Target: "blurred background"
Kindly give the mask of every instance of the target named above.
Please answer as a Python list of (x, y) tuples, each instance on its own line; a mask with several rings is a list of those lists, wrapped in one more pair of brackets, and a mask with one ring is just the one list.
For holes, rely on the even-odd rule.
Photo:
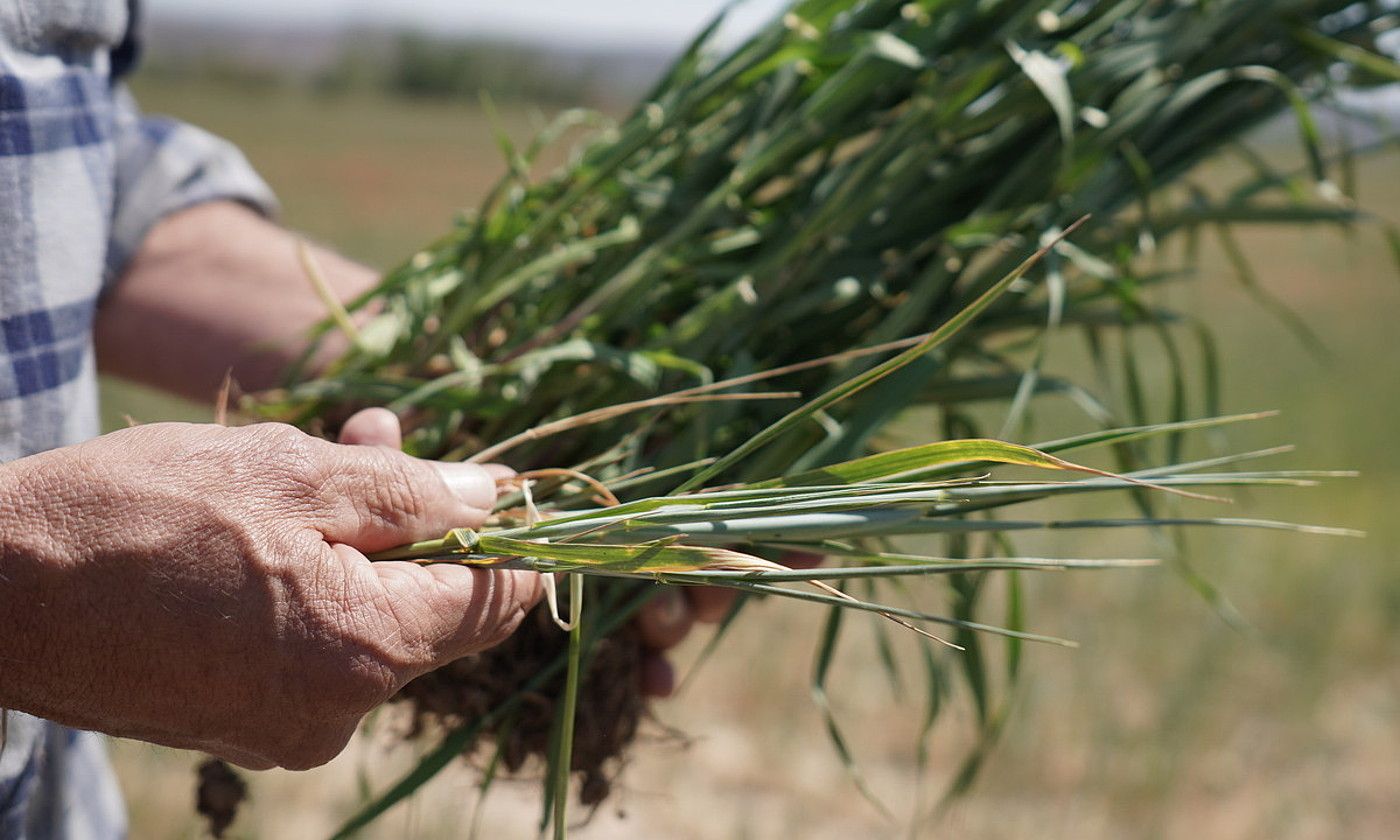
[[(1233, 450), (1295, 442), (1299, 450), (1270, 462), (1277, 468), (1355, 468), (1362, 477), (1298, 491), (1259, 492), (1240, 499), (1237, 513), (1365, 529), (1364, 541), (1264, 532), (1189, 535), (1192, 561), (1233, 600), (1251, 629), (1232, 630), (1169, 569), (1026, 576), (1030, 629), (1076, 639), (1079, 650), (1030, 646), (1012, 718), (981, 779), (939, 822), (910, 827), (910, 815), (934, 800), (960, 761), (971, 710), (956, 696), (933, 746), (932, 770), (921, 779), (914, 772), (920, 689), (887, 681), (863, 626), (843, 645), (833, 684), (834, 703), (871, 786), (896, 815), (890, 821), (856, 792), (831, 748), (807, 688), (821, 611), (770, 603), (752, 610), (678, 698), (662, 703), (611, 799), (575, 836), (713, 838), (968, 836), (983, 838), (1311, 838), (1400, 836), (1400, 451), (1395, 441), (1400, 413), (1400, 275), (1379, 230), (1250, 230), (1242, 239), (1262, 283), (1305, 317), (1331, 351), (1320, 360), (1242, 291), (1226, 258), (1204, 241), (1199, 276), (1160, 293), (1201, 316), (1216, 331), (1223, 361), (1225, 412), (1280, 409), (1281, 417), (1229, 432)], [(503, 167), (477, 92), (489, 91), (508, 134), (526, 139), (547, 114), (576, 104), (622, 114), (720, 4), (711, 0), (521, 0), (505, 5), (428, 0), (303, 0), (149, 0), (144, 65), (132, 84), (144, 108), (198, 124), (237, 143), (281, 196), (285, 223), (378, 268), (387, 268), (445, 229), (456, 212), (478, 201)], [(325, 837), (361, 800), (411, 764), (418, 747), (396, 739), (393, 720), (381, 720), (339, 760), (314, 773), (258, 773), (234, 838)], [(124, 741), (113, 746), (137, 838), (192, 838), (203, 830), (193, 813), (195, 755)], [(474, 771), (464, 763), (365, 833), (370, 838), (466, 837), (477, 800)], [(482, 808), (482, 837), (531, 837), (538, 814), (537, 778), (498, 785)], [(111, 382), (105, 384), (108, 424), (210, 417), (205, 409)], [(1393, 153), (1363, 160), (1358, 181), (1362, 207), (1400, 221), (1400, 159)], [(1138, 536), (1018, 538), (1022, 552), (1138, 557), (1156, 552)], [(1297, 160), (1293, 127), (1282, 119), (1255, 139), (1272, 158)], [(736, 38), (783, 4), (766, 0), (741, 6), (728, 31)], [(1040, 438), (1086, 426), (1051, 414), (1036, 430)], [(1231, 177), (1231, 163), (1216, 163), (1194, 175), (1206, 184)], [(1064, 373), (1083, 363), (1065, 346), (1047, 364)], [(683, 673), (705, 640), (697, 637), (676, 658)], [(1396, 97), (1382, 96), (1366, 107), (1396, 114)]]

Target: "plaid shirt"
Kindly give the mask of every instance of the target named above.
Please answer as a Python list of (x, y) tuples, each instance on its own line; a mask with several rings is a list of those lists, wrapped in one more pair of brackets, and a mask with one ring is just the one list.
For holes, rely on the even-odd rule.
[[(268, 211), (274, 206), (271, 193), (236, 149), (216, 137), (177, 122), (143, 116), (118, 80), (135, 59), (136, 0), (0, 0), (0, 462), (90, 438), (99, 432), (92, 327), (104, 288), (116, 280), (152, 225), (169, 213), (212, 199), (233, 198)], [(0, 838), (105, 840), (124, 835), (122, 809), (97, 737), (12, 713), (0, 758)]]

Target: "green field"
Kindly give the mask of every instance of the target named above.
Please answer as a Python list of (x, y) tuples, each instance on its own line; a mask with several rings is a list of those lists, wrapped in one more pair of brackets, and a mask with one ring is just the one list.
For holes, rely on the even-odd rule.
[[(1201, 277), (1162, 293), (1215, 328), (1224, 360), (1225, 412), (1280, 408), (1282, 417), (1229, 433), (1235, 450), (1296, 442), (1298, 451), (1271, 462), (1280, 468), (1356, 468), (1363, 477), (1318, 488), (1244, 495), (1229, 513), (1364, 528), (1365, 541), (1258, 532), (1188, 537), (1193, 562), (1228, 594), (1253, 627), (1248, 633), (1230, 629), (1168, 569), (1026, 578), (1032, 629), (1077, 639), (1078, 651), (1032, 647), (1017, 709), (980, 785), (944, 818), (916, 835), (991, 838), (1301, 838), (1400, 836), (1400, 519), (1400, 447), (1394, 443), (1400, 404), (1400, 278), (1379, 233), (1258, 229), (1242, 235), (1262, 282), (1302, 314), (1331, 349), (1321, 362), (1241, 291), (1224, 260), (1206, 242)], [(844, 644), (835, 698), (865, 773), (900, 819), (887, 822), (848, 783), (806, 695), (812, 644), (822, 612), (771, 603), (754, 610), (681, 698), (657, 706), (657, 718), (689, 738), (684, 743), (654, 726), (611, 801), (577, 837), (903, 837), (918, 795), (911, 743), (919, 690), (897, 698), (860, 633)], [(500, 168), (491, 131), (478, 109), (459, 104), (413, 104), (360, 96), (339, 99), (162, 83), (137, 84), (144, 106), (198, 123), (237, 142), (282, 196), (287, 224), (382, 268), (442, 231), (452, 215), (482, 194)], [(354, 806), (361, 772), (380, 785), (411, 760), (414, 747), (394, 744), (386, 724), (323, 771), (261, 774), (236, 837), (299, 838), (321, 836)], [(132, 809), (134, 838), (194, 837), (192, 756), (122, 742), (115, 750)], [(475, 798), (470, 771), (441, 778), (415, 802), (391, 814), (369, 837), (463, 837)], [(483, 837), (529, 837), (536, 815), (533, 780), (502, 786), (486, 803)], [(1400, 159), (1366, 160), (1360, 178), (1362, 206), (1400, 220)], [(199, 415), (198, 409), (109, 385), (109, 422)], [(1157, 549), (1124, 535), (1096, 542), (1058, 538), (1020, 543), (1029, 551), (1140, 556)], [(923, 781), (924, 801), (955, 768), (960, 728), (954, 725), (935, 742), (934, 777)], [(503, 122), (518, 138), (529, 132), (530, 115), (509, 110)], [(1050, 367), (1075, 365), (1076, 350), (1066, 344), (1049, 359)]]

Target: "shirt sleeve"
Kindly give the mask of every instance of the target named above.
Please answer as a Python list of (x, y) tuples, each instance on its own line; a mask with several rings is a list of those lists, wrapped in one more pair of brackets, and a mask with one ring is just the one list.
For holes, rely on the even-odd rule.
[(273, 192), (234, 145), (199, 128), (167, 118), (143, 115), (134, 99), (122, 84), (114, 87), (115, 125), (115, 193), (106, 267), (107, 285), (120, 276), (152, 227), (164, 217), (195, 205), (216, 200), (236, 200), (267, 216), (274, 216), (279, 208)]

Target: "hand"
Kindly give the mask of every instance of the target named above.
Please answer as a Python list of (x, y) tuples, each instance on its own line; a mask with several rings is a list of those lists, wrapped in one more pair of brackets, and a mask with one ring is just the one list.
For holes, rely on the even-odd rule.
[(153, 423), (0, 466), (0, 704), (68, 724), (183, 748), (205, 750), (250, 768), (318, 766), (341, 752), (361, 718), (411, 678), (503, 640), (540, 596), (537, 574), (367, 561), (365, 554), (481, 522), (495, 502), (494, 477), (481, 466), (426, 463), (385, 447), (332, 445), (276, 423), (236, 428), (184, 424)]
[[(695, 623), (718, 624), (730, 610), (737, 597), (737, 590), (715, 587), (665, 587), (663, 591), (646, 604), (634, 621), (646, 650), (642, 666), (642, 691), (648, 696), (661, 698), (669, 696), (675, 688), (675, 671), (664, 653), (685, 639)], [(401, 423), (393, 413), (383, 409), (368, 409), (353, 416), (342, 428), (340, 442), (385, 446), (397, 449), (402, 445)], [(809, 568), (820, 563), (820, 556), (791, 553), (784, 558), (785, 563), (796, 568)], [(515, 472), (500, 464), (484, 465), (498, 478), (510, 478)]]
[[(737, 598), (737, 590), (716, 587), (665, 587), (663, 591), (646, 604), (634, 621), (646, 650), (642, 666), (642, 691), (648, 696), (662, 698), (669, 696), (675, 689), (674, 669), (665, 654), (687, 637), (696, 623), (717, 624), (726, 616)], [(351, 417), (343, 426), (340, 437), (341, 443), (382, 446), (398, 450), (402, 445), (401, 425), (397, 416), (388, 410), (375, 408), (362, 411)], [(820, 555), (789, 553), (781, 561), (794, 568), (810, 568), (821, 563)], [(496, 478), (508, 478), (516, 474), (510, 468), (497, 464), (486, 464), (485, 468)]]

